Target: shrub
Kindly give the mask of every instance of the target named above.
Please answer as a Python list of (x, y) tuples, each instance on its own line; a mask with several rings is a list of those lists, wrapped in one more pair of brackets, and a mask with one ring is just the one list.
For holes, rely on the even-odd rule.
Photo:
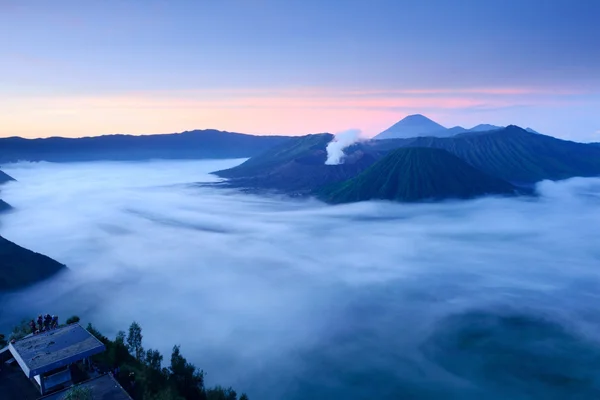
[(67, 391), (66, 395), (61, 399), (66, 400), (92, 400), (92, 392), (90, 388), (78, 386), (75, 386)]
[(67, 319), (66, 322), (68, 325), (80, 322), (80, 318), (78, 316), (74, 315)]

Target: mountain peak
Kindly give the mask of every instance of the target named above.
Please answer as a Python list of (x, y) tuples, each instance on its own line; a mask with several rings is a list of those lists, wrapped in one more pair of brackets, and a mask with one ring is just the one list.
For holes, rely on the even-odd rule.
[(432, 120), (425, 116), (421, 114), (412, 114), (407, 116), (402, 120), (419, 120), (417, 119), (432, 121)]
[(445, 132), (447, 129), (443, 126), (420, 114), (415, 114), (407, 116), (392, 126), (375, 137), (375, 139), (409, 138), (420, 136), (426, 136), (430, 134), (437, 137), (436, 133)]

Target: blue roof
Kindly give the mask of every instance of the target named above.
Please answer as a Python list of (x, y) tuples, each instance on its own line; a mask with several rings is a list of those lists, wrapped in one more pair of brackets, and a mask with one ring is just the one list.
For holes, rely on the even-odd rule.
[(25, 338), (9, 345), (9, 349), (27, 377), (31, 378), (35, 376), (75, 362), (104, 351), (106, 346), (78, 324), (73, 324), (65, 327)]

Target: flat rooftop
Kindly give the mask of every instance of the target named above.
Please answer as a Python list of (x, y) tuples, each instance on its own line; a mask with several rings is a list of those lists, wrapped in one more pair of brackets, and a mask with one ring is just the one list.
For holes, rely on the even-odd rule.
[(78, 324), (73, 324), (67, 326), (25, 338), (9, 345), (9, 350), (27, 376), (31, 378), (35, 376), (78, 361), (104, 351), (106, 346)]
[[(78, 385), (75, 387), (85, 387), (90, 389), (92, 394), (92, 400), (131, 400), (131, 397), (127, 393), (111, 375), (106, 374), (99, 377), (89, 380)], [(70, 389), (68, 388), (41, 398), (39, 400), (62, 400)]]

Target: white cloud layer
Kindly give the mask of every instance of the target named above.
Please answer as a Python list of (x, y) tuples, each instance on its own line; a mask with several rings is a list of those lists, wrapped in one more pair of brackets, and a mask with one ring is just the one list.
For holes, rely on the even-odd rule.
[[(443, 395), (461, 398), (517, 398), (513, 387), (492, 380), (512, 372), (498, 364), (484, 377), (469, 354), (441, 339), (466, 328), (459, 323), (447, 325), (457, 316), (470, 328), (473, 309), (494, 317), (501, 313), (537, 316), (563, 324), (595, 344), (599, 337), (598, 299), (600, 254), (596, 238), (600, 237), (600, 179), (580, 179), (539, 185), (540, 199), (484, 199), (466, 202), (423, 205), (367, 203), (331, 207), (312, 200), (302, 201), (260, 197), (188, 185), (192, 182), (215, 180), (207, 172), (232, 166), (239, 161), (158, 161), (135, 163), (21, 164), (4, 166), (5, 171), (18, 180), (3, 187), (3, 198), (17, 210), (0, 218), (0, 234), (21, 245), (50, 256), (68, 265), (71, 273), (40, 286), (0, 298), (0, 330), (37, 313), (79, 314), (110, 337), (134, 320), (143, 325), (145, 348), (157, 348), (168, 358), (172, 344), (181, 344), (184, 355), (208, 373), (207, 382), (231, 385), (257, 399), (395, 398)], [(568, 390), (596, 397), (596, 377)], [(541, 369), (551, 365), (553, 350), (562, 348), (559, 334), (556, 346), (547, 349), (549, 362), (540, 362)], [(545, 385), (528, 389), (546, 399)], [(570, 351), (561, 364), (580, 356)], [(452, 368), (439, 360), (457, 360)], [(522, 339), (506, 346), (522, 346)], [(579, 373), (575, 366), (565, 373)]]

